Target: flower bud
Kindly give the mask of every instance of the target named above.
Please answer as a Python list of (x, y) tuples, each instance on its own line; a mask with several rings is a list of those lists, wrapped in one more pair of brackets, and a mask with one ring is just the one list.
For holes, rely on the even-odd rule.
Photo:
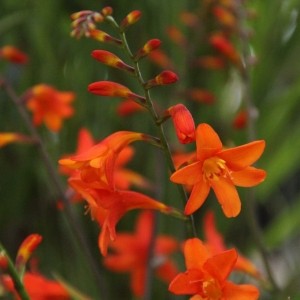
[(124, 31), (126, 28), (135, 23), (139, 20), (141, 16), (141, 12), (139, 10), (135, 10), (131, 12), (121, 21), (120, 28)]
[(151, 52), (156, 49), (160, 47), (161, 43), (162, 42), (158, 39), (151, 39), (138, 51), (135, 57), (135, 60), (138, 60), (143, 57), (148, 55)]
[(101, 11), (101, 14), (104, 16), (108, 16), (112, 15), (113, 11), (112, 7), (108, 6), (104, 7)]
[(90, 37), (101, 42), (109, 42), (119, 45), (123, 44), (122, 43), (122, 41), (118, 39), (111, 36), (105, 32), (97, 29), (90, 29), (86, 34), (87, 37)]
[(178, 104), (169, 108), (166, 112), (166, 116), (171, 116), (176, 132), (178, 139), (180, 143), (185, 144), (193, 142), (195, 139), (195, 126), (193, 118), (189, 110), (182, 104)]
[(188, 96), (193, 100), (197, 102), (208, 104), (210, 104), (214, 103), (215, 99), (215, 97), (213, 93), (207, 90), (202, 89), (198, 88), (195, 88), (188, 91)]
[(92, 51), (92, 57), (100, 62), (109, 66), (127, 71), (131, 73), (133, 73), (135, 72), (134, 68), (123, 62), (119, 57), (108, 51), (102, 50), (96, 50)]
[(168, 70), (166, 70), (157, 75), (156, 77), (150, 80), (146, 83), (145, 88), (149, 89), (149, 88), (160, 85), (166, 85), (174, 83), (179, 79), (177, 75), (173, 72)]
[(28, 57), (25, 53), (13, 46), (8, 45), (1, 48), (0, 49), (0, 58), (4, 58), (5, 60), (18, 64), (23, 64), (27, 63), (28, 59)]

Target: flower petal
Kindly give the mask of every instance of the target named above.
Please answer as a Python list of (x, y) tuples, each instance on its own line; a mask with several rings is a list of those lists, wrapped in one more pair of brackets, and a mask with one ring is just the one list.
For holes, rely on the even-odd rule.
[(202, 269), (202, 268), (204, 264), (210, 256), (210, 254), (207, 248), (202, 242), (200, 239), (196, 238), (191, 238), (186, 241), (184, 245), (184, 252), (186, 268), (189, 269)]
[(227, 167), (234, 171), (238, 171), (245, 168), (249, 166), (259, 159), (263, 152), (265, 147), (265, 141), (263, 140), (258, 140), (260, 141), (255, 141), (233, 148), (222, 151), (218, 153), (218, 157), (226, 161)]
[(201, 289), (201, 285), (198, 283), (204, 278), (203, 273), (201, 270), (196, 269), (192, 269), (190, 270), (189, 270), (184, 273), (179, 273), (172, 281), (169, 286), (169, 291), (177, 295), (192, 295), (197, 293)]
[(207, 260), (203, 266), (203, 270), (204, 269), (215, 278), (217, 278), (220, 284), (222, 284), (228, 277), (232, 270), (233, 269), (238, 257), (237, 251), (235, 249), (231, 249), (218, 254), (217, 254), (207, 259)]
[(170, 180), (175, 183), (177, 183), (189, 185), (193, 185), (202, 180), (202, 164), (199, 162), (195, 162), (176, 171), (171, 175)]
[(219, 176), (219, 180), (211, 180), (210, 182), (213, 189), (216, 195), (218, 201), (221, 205), (223, 211), (227, 218), (228, 217), (233, 217), (237, 216), (240, 212), (241, 208), (241, 204), (239, 196), (233, 182), (225, 178)]
[(206, 199), (209, 193), (210, 189), (210, 187), (208, 183), (203, 180), (203, 178), (202, 177), (201, 181), (196, 184), (193, 188), (191, 194), (185, 207), (184, 213), (187, 215), (191, 214), (199, 208), (200, 208)]
[(231, 178), (233, 182), (236, 186), (246, 187), (250, 187), (255, 186), (264, 181), (265, 177), (266, 177), (266, 173), (264, 170), (255, 168), (253, 167), (248, 167), (241, 171), (236, 172), (232, 172), (231, 177)]
[(205, 123), (198, 125), (196, 132), (197, 156), (197, 159), (201, 161), (202, 161), (214, 155), (219, 151), (222, 149), (222, 143), (218, 135), (211, 126)]
[(246, 284), (241, 285), (237, 285), (233, 283), (229, 282), (226, 282), (223, 288), (223, 293), (224, 299), (233, 300), (257, 300), (259, 296), (259, 291), (255, 286)]

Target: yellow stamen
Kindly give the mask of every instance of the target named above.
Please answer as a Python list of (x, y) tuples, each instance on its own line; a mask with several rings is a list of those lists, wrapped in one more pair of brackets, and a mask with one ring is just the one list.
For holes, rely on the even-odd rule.
[(202, 169), (203, 175), (206, 180), (218, 180), (220, 176), (224, 176), (227, 172), (226, 163), (225, 161), (217, 157), (212, 157), (210, 158), (209, 158), (204, 161)]

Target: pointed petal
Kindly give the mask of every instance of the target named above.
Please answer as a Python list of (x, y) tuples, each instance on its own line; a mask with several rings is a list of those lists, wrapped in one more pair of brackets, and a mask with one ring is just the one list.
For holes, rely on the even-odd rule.
[(134, 264), (136, 260), (134, 256), (134, 253), (124, 253), (126, 254), (118, 255), (109, 255), (109, 254), (104, 258), (104, 262), (103, 262), (106, 268), (115, 272), (126, 272), (130, 271), (134, 268)]
[(185, 207), (184, 214), (189, 215), (196, 211), (197, 209), (201, 207), (204, 202), (209, 194), (210, 188), (209, 184), (202, 179), (201, 177), (201, 181), (195, 185), (194, 186), (192, 190), (191, 194)]
[(179, 273), (172, 281), (169, 286), (169, 291), (177, 295), (192, 295), (198, 293), (201, 288), (201, 286), (200, 281), (204, 279), (203, 273), (201, 270), (195, 269), (191, 269), (189, 270), (188, 270), (184, 273)]
[(237, 216), (240, 212), (241, 208), (241, 204), (239, 196), (235, 187), (233, 183), (229, 180), (225, 178), (219, 176), (219, 180), (211, 180), (211, 186), (213, 189), (216, 195), (218, 202), (219, 202), (226, 217), (233, 217)]
[(177, 183), (189, 185), (193, 185), (200, 181), (203, 176), (202, 173), (202, 164), (199, 162), (195, 162), (176, 171), (171, 175), (170, 180), (175, 183)]
[(229, 282), (226, 282), (223, 288), (223, 293), (224, 299), (233, 300), (257, 300), (259, 297), (259, 291), (255, 286), (251, 285), (244, 284), (242, 285), (237, 285), (233, 283)]
[(244, 169), (244, 170), (231, 173), (231, 178), (233, 182), (236, 186), (246, 187), (250, 187), (255, 186), (264, 181), (264, 180), (266, 176), (266, 172), (264, 170), (255, 168), (253, 167), (248, 167)]
[(221, 284), (227, 279), (231, 272), (237, 260), (238, 255), (236, 250), (235, 249), (231, 249), (215, 255), (210, 258), (208, 258), (203, 267), (207, 272), (217, 279), (218, 279), (219, 283)]
[(228, 168), (234, 171), (238, 171), (245, 168), (249, 166), (259, 159), (263, 152), (265, 147), (265, 142), (264, 140), (260, 140), (258, 141), (254, 141), (250, 143), (240, 146), (222, 151), (218, 153), (218, 157), (226, 161), (226, 166), (227, 164)]
[(139, 242), (139, 244), (143, 245), (146, 249), (148, 248), (150, 243), (153, 232), (154, 217), (153, 212), (154, 211), (145, 211), (139, 214), (136, 224), (136, 238)]
[(216, 153), (222, 149), (222, 143), (218, 135), (209, 124), (204, 123), (199, 125), (198, 126), (196, 132), (197, 155), (197, 159), (201, 161), (202, 161), (210, 157), (215, 155)]
[(200, 239), (196, 238), (192, 238), (187, 240), (184, 245), (184, 252), (186, 268), (189, 269), (202, 269), (203, 265), (210, 256), (210, 254), (208, 250)]
[(243, 272), (248, 274), (258, 279), (259, 279), (261, 278), (261, 274), (254, 264), (248, 259), (245, 257), (239, 254), (238, 259), (234, 268), (235, 270)]
[(171, 260), (167, 261), (161, 265), (156, 269), (156, 273), (158, 277), (168, 283), (170, 283), (173, 278), (175, 278), (178, 273), (178, 270), (176, 266)]

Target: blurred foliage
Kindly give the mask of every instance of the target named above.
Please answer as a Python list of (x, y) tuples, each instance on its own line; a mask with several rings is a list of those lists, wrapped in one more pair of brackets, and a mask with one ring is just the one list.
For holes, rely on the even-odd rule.
[[(87, 85), (92, 82), (107, 79), (119, 82), (134, 90), (136, 86), (128, 77), (95, 62), (89, 54), (95, 49), (108, 49), (124, 58), (122, 52), (108, 45), (101, 45), (95, 41), (83, 38), (79, 40), (70, 37), (70, 13), (85, 9), (98, 10), (107, 5), (114, 7), (114, 16), (118, 22), (131, 10), (139, 9), (143, 12), (142, 20), (128, 32), (129, 43), (135, 51), (151, 38), (158, 38), (163, 41), (162, 48), (172, 60), (181, 82), (173, 86), (158, 88), (153, 92), (153, 97), (162, 110), (177, 102), (184, 102), (191, 110), (196, 122), (208, 122), (215, 127), (226, 145), (246, 143), (247, 135), (245, 130), (238, 131), (232, 127), (232, 121), (241, 104), (242, 81), (234, 68), (229, 68), (224, 72), (208, 71), (194, 67), (189, 60), (191, 55), (197, 56), (207, 51), (206, 41), (209, 30), (216, 30), (208, 21), (203, 23), (198, 37), (183, 26), (179, 19), (180, 12), (187, 10), (202, 13), (200, 0), (169, 0), (161, 1), (149, 0), (137, 2), (126, 0), (97, 1), (43, 0), (0, 0), (0, 46), (11, 44), (21, 49), (29, 55), (31, 61), (24, 67), (1, 63), (1, 75), (9, 79), (20, 96), (33, 85), (40, 83), (50, 84), (61, 90), (73, 90), (76, 94), (75, 117), (65, 122), (63, 130), (58, 134), (51, 133), (45, 127), (39, 130), (54, 163), (62, 154), (74, 152), (78, 130), (83, 126), (89, 128), (97, 141), (117, 130), (131, 130), (156, 134), (149, 116), (139, 114), (124, 118), (118, 116), (115, 109), (120, 100), (100, 98), (87, 93)], [(258, 138), (266, 140), (267, 148), (258, 166), (268, 171), (267, 180), (256, 189), (258, 201), (257, 216), (263, 229), (264, 239), (271, 254), (275, 278), (285, 291), (277, 299), (298, 299), (300, 295), (299, 281), (300, 195), (300, 117), (300, 66), (298, 62), (300, 47), (299, 0), (280, 0), (266, 1), (255, 0), (246, 2), (249, 9), (255, 11), (255, 16), (246, 24), (252, 33), (249, 46), (257, 61), (250, 74), (250, 94), (257, 112), (256, 133)], [(38, 251), (39, 267), (46, 275), (57, 274), (84, 293), (101, 300), (101, 291), (97, 290), (92, 274), (77, 241), (73, 238), (62, 212), (56, 208), (56, 193), (36, 149), (30, 145), (10, 145), (0, 150), (0, 238), (13, 257), (21, 240), (29, 233), (37, 232), (44, 236), (44, 240)], [(175, 187), (170, 184), (164, 166), (164, 159), (156, 154), (156, 149), (136, 143), (136, 156), (130, 166), (148, 177), (155, 183), (162, 182), (166, 187), (162, 194), (163, 201), (176, 207), (183, 208)], [(243, 213), (233, 221), (224, 218), (215, 200), (205, 202), (203, 211), (209, 207), (214, 207), (219, 225), (229, 244), (233, 243), (245, 253), (253, 253), (257, 256), (253, 239), (250, 235)], [(0, 94), (0, 131), (27, 132), (15, 108), (1, 89)], [(84, 207), (76, 205), (76, 214), (87, 235), (91, 249), (101, 268), (101, 259), (97, 245), (98, 227), (84, 213)], [(111, 299), (131, 299), (127, 276), (108, 273), (105, 280)], [(213, 91), (216, 96), (215, 104), (209, 105), (188, 101), (182, 91), (195, 86)], [(168, 36), (166, 29), (175, 25), (182, 29), (191, 45), (200, 50), (189, 52), (172, 42)], [(179, 239), (184, 236), (184, 229), (181, 221), (159, 216), (159, 231), (170, 234), (176, 233)], [(141, 63), (144, 77), (151, 78), (159, 72), (160, 68), (146, 60)], [(158, 290), (152, 299), (179, 299), (163, 291), (167, 287), (155, 281)], [(132, 212), (120, 222), (119, 230), (132, 228), (136, 213)], [(166, 124), (166, 132), (174, 149), (180, 149), (171, 125)], [(201, 236), (203, 213), (201, 209), (196, 215), (196, 224)]]

